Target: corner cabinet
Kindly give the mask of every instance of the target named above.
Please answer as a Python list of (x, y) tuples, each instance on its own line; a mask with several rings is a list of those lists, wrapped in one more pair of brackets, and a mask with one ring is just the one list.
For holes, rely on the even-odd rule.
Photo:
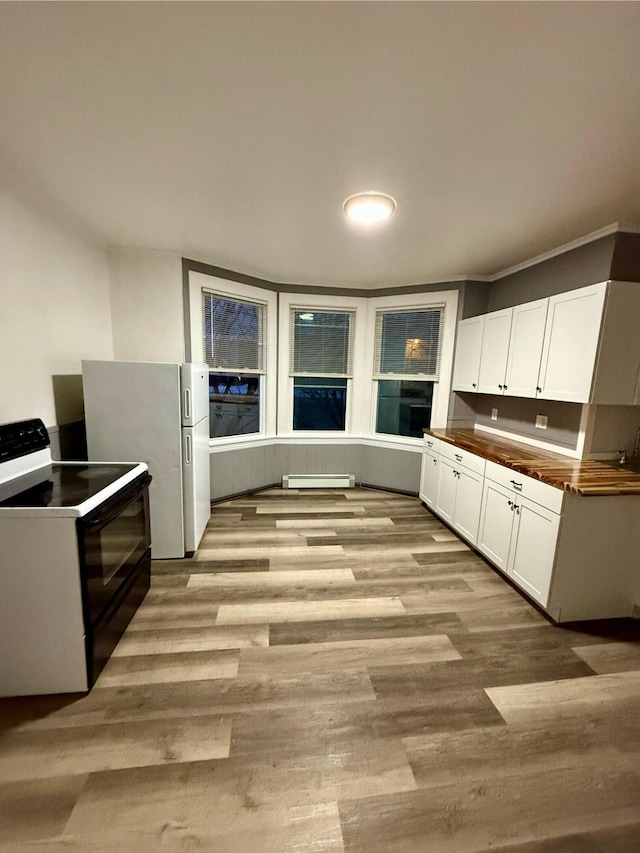
[(431, 469), (437, 471), (437, 483), (432, 478), (430, 484), (432, 499), (431, 505), (423, 498), (426, 504), (461, 536), (472, 544), (476, 544), (481, 507), (485, 460), (475, 455), (444, 442), (440, 442), (437, 462), (433, 464), (433, 451), (423, 450), (423, 468), (421, 473), (426, 486), (430, 476), (427, 472)]
[(604, 282), (459, 322), (452, 390), (585, 403), (620, 405), (640, 404), (640, 336), (636, 333), (640, 325), (640, 284), (627, 282)]
[(423, 445), (419, 495), (420, 499), (430, 508), (434, 507), (437, 500), (438, 476), (439, 456), (438, 452), (440, 443), (439, 440), (425, 435)]

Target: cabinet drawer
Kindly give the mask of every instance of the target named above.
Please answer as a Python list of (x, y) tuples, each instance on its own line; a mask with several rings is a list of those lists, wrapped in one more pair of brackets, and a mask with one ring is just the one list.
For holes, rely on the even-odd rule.
[(439, 451), (441, 456), (449, 460), (455, 464), (463, 466), (479, 474), (484, 474), (485, 470), (485, 459), (447, 442), (441, 440)]
[(440, 439), (438, 439), (430, 435), (425, 434), (423, 440), (423, 448), (428, 450), (434, 453), (438, 453), (440, 452), (439, 448), (441, 443)]
[(516, 494), (520, 494), (532, 501), (556, 513), (561, 513), (564, 494), (563, 490), (549, 485), (533, 478), (521, 474), (513, 470), (487, 460), (485, 474), (487, 478), (503, 486)]

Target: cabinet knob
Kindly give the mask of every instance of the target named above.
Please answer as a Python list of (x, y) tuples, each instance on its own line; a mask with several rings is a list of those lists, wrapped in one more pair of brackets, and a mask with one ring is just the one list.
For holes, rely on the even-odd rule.
[(503, 389), (503, 385), (501, 384), (499, 384), (498, 387), (501, 391)]
[(542, 388), (540, 386), (536, 386), (536, 390), (539, 394), (540, 393), (542, 392)]
[(476, 383), (474, 383), (476, 382), (472, 383), (472, 387), (475, 388), (476, 388)]
[(508, 388), (509, 387), (505, 384), (504, 386), (503, 384), (503, 390), (507, 390)]

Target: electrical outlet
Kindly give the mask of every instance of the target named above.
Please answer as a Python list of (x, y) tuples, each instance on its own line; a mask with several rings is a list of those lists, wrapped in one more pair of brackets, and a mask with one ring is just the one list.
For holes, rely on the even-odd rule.
[(498, 409), (496, 408), (492, 408), (491, 413), (491, 420), (493, 421), (497, 421), (498, 417)]
[(535, 427), (541, 429), (547, 429), (548, 420), (548, 416), (542, 415), (536, 415)]

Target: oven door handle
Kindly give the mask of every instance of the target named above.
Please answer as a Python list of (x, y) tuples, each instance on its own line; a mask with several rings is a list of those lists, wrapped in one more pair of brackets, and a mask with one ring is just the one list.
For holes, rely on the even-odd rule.
[(121, 496), (115, 504), (111, 503), (87, 521), (81, 520), (84, 527), (87, 529), (106, 525), (116, 518), (129, 503), (148, 488), (153, 478), (149, 474), (145, 474), (141, 479), (136, 480), (132, 486)]

